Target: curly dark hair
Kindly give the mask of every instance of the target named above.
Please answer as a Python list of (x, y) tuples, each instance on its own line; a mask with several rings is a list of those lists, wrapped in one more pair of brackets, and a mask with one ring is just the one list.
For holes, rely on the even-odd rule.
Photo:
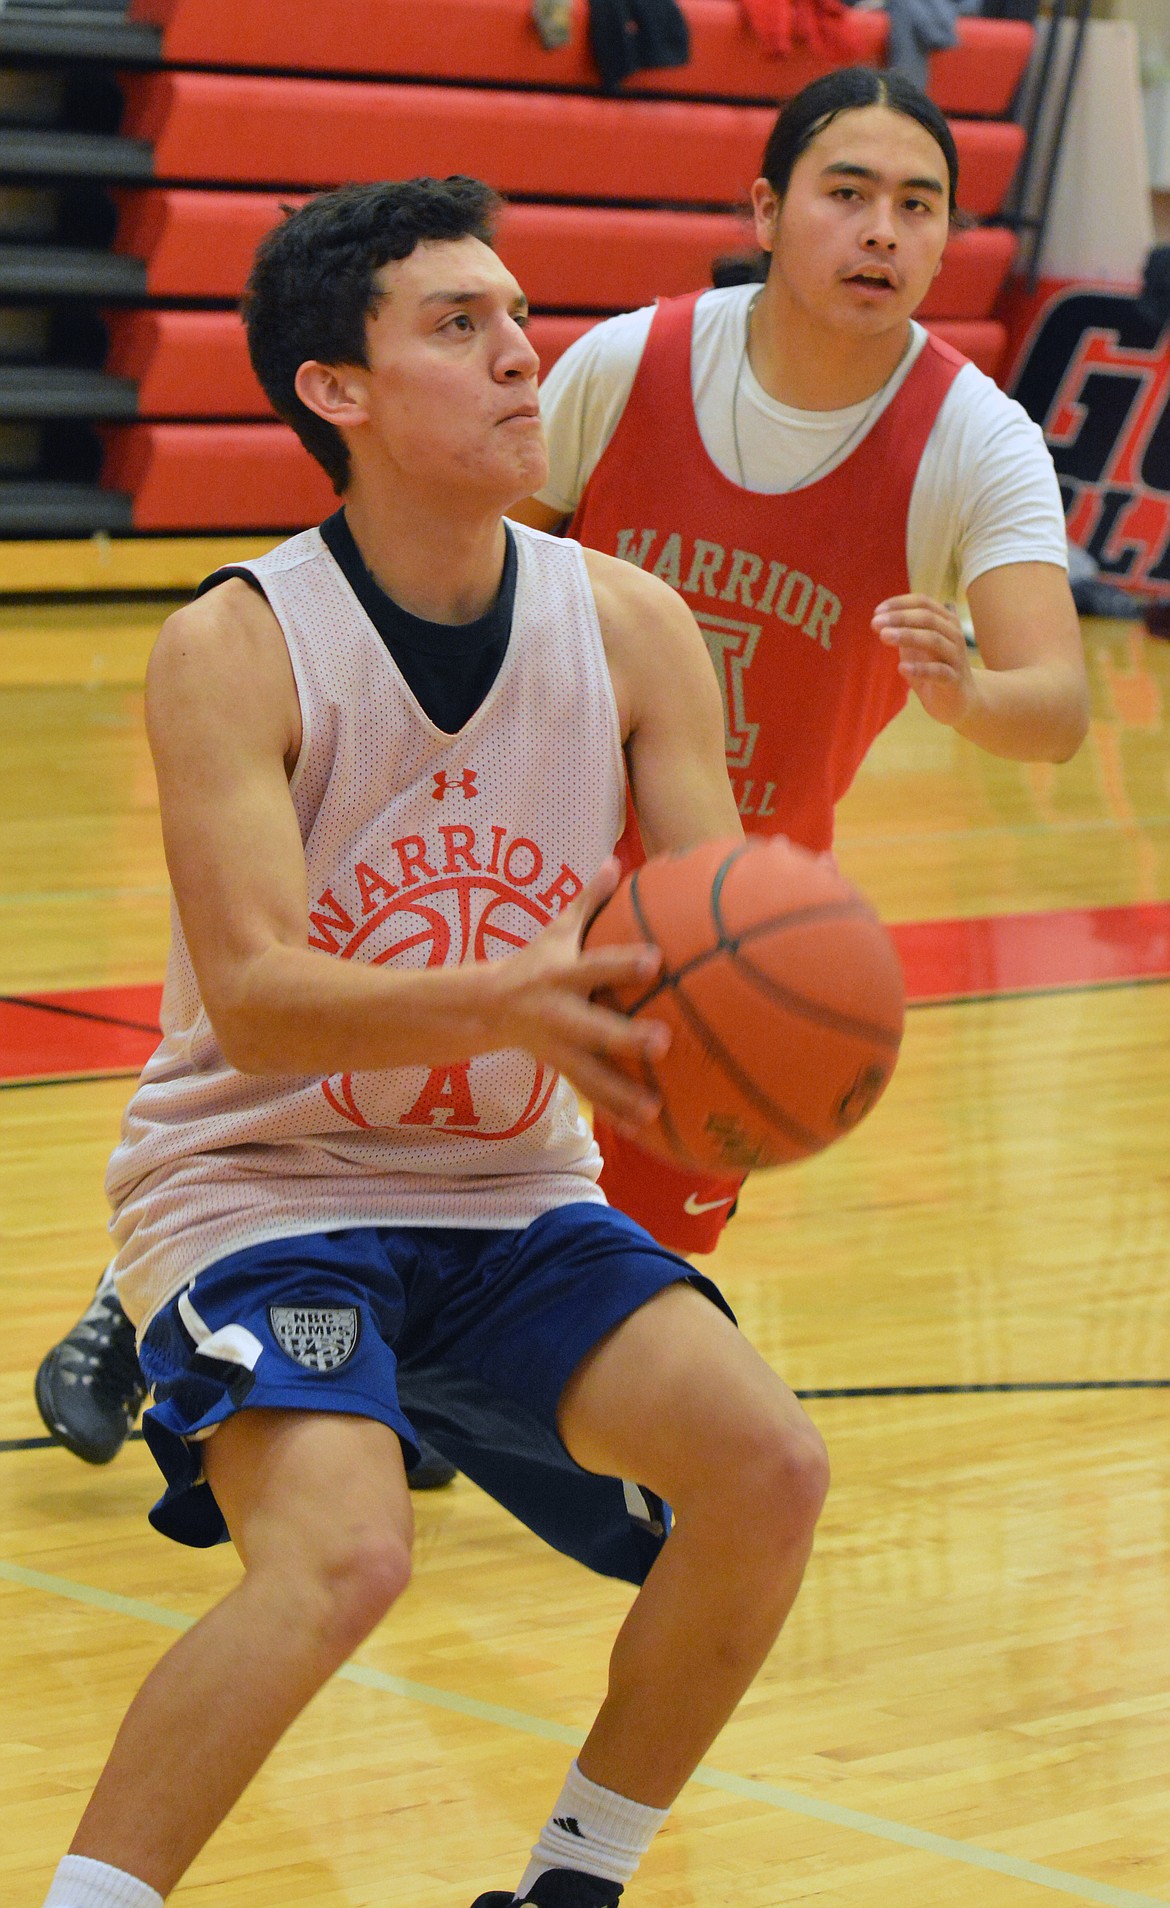
[(257, 249), (242, 305), (251, 361), (268, 400), (326, 472), (340, 496), (351, 477), (349, 452), (342, 433), (303, 404), (295, 390), (295, 377), (302, 362), (367, 366), (366, 324), (379, 299), (376, 275), (386, 263), (408, 258), (420, 242), (476, 237), (490, 246), (502, 201), (487, 184), (456, 174), (444, 180), (423, 177), (405, 181), (347, 186), (317, 195), (298, 209), (284, 208), (284, 221), (265, 236)]

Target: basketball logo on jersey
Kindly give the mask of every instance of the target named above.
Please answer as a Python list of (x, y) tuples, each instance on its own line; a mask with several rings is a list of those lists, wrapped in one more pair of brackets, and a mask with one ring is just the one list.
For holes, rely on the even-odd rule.
[(360, 1320), (356, 1308), (291, 1307), (274, 1305), (268, 1308), (269, 1323), (274, 1337), (281, 1350), (304, 1368), (320, 1373), (331, 1373), (345, 1364), (353, 1354), (359, 1339)]
[[(440, 823), (432, 836), (410, 835), (369, 847), (370, 859), (355, 862), (351, 882), (327, 886), (311, 909), (308, 945), (342, 958), (418, 969), (499, 960), (525, 947), (582, 889), (583, 880), (562, 862), (554, 873), (537, 841), (494, 823), (484, 826)], [(335, 1075), (322, 1082), (322, 1092), (331, 1109), (350, 1125), (365, 1130), (394, 1128), (404, 1135), (420, 1129), (486, 1141), (511, 1140), (535, 1125), (549, 1106), (560, 1075), (522, 1050), (508, 1050), (432, 1068), (408, 1067)]]
[(1170, 326), (1143, 312), (1136, 298), (1119, 291), (1072, 289), (1051, 298), (1035, 321), (1013, 384), (1013, 394), (1043, 430), (1057, 472), (1071, 540), (1087, 549), (1104, 575), (1139, 588), (1170, 584)]

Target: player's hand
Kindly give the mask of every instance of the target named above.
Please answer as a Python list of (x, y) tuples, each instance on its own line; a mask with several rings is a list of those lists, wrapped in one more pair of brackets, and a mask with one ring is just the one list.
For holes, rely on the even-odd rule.
[(523, 1047), (565, 1074), (615, 1125), (633, 1132), (656, 1117), (661, 1103), (653, 1092), (625, 1075), (619, 1062), (637, 1069), (642, 1061), (659, 1059), (669, 1046), (670, 1032), (663, 1022), (628, 1018), (590, 998), (605, 987), (650, 983), (661, 966), (661, 951), (648, 945), (603, 947), (582, 951), (581, 940), (588, 924), (621, 880), (619, 864), (612, 857), (569, 906), (521, 952), (498, 964), (494, 972), (501, 989), (498, 1012), (503, 1034), (499, 1045)]
[(963, 631), (952, 609), (923, 594), (907, 594), (881, 602), (873, 614), (872, 626), (881, 641), (899, 649), (899, 671), (932, 718), (954, 728), (964, 721), (976, 704), (977, 688)]

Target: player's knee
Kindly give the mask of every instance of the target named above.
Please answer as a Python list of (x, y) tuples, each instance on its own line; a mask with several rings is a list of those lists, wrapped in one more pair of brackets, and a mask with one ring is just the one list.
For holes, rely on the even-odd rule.
[(363, 1640), (404, 1592), (410, 1580), (411, 1563), (408, 1548), (390, 1532), (364, 1537), (349, 1547), (335, 1568), (333, 1582), (337, 1616), (352, 1633), (354, 1645)]
[(342, 1661), (370, 1634), (407, 1587), (411, 1568), (409, 1548), (394, 1532), (370, 1531), (353, 1533), (346, 1540), (334, 1543), (318, 1560), (311, 1591), (321, 1646), (327, 1656)]
[(830, 1474), (828, 1451), (820, 1434), (810, 1420), (803, 1418), (796, 1425), (786, 1427), (779, 1464), (779, 1498), (788, 1519), (810, 1537), (820, 1516), (829, 1490)]
[(785, 1418), (754, 1427), (745, 1444), (737, 1470), (737, 1488), (742, 1500), (739, 1512), (755, 1535), (763, 1563), (772, 1551), (782, 1556), (809, 1546), (830, 1485), (828, 1452), (815, 1426), (804, 1416), (797, 1419)]

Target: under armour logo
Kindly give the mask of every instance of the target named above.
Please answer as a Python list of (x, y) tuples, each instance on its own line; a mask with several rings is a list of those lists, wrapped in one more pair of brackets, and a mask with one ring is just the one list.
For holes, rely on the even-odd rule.
[(466, 768), (458, 778), (450, 779), (445, 771), (434, 772), (432, 796), (437, 801), (442, 801), (450, 790), (460, 789), (465, 799), (470, 799), (477, 794), (477, 772), (471, 768)]
[(584, 1840), (583, 1832), (577, 1819), (572, 1817), (553, 1817), (554, 1825), (567, 1833)]

